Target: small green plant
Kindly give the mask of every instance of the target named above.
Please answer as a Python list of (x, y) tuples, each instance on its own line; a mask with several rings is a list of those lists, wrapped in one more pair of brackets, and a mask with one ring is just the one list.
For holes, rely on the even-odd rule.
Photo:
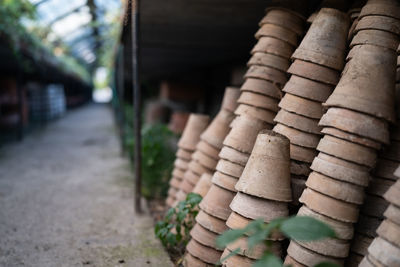
[[(278, 218), (267, 224), (261, 219), (255, 220), (248, 224), (245, 228), (228, 230), (217, 238), (217, 247), (224, 248), (229, 244), (242, 237), (247, 237), (247, 245), (250, 250), (254, 248), (258, 244), (264, 243), (267, 248), (262, 257), (256, 261), (253, 267), (261, 267), (265, 266), (272, 267), (280, 267), (284, 266), (282, 260), (276, 256), (271, 251), (272, 242), (266, 239), (278, 231), (290, 239), (304, 242), (320, 240), (326, 238), (335, 238), (336, 236), (334, 230), (324, 223), (311, 217), (305, 216), (293, 216), (295, 217), (282, 218)], [(235, 249), (220, 262), (222, 262), (241, 251), (240, 248)], [(320, 263), (315, 267), (336, 267), (337, 265), (330, 263)]]
[(185, 250), (186, 245), (190, 239), (189, 231), (193, 228), (195, 222), (195, 218), (198, 213), (198, 206), (202, 198), (199, 194), (189, 193), (184, 201), (179, 202), (175, 208), (171, 208), (167, 211), (166, 215), (162, 221), (157, 222), (155, 228), (155, 232), (156, 236), (160, 239), (163, 245), (171, 252), (180, 256), (182, 256)]

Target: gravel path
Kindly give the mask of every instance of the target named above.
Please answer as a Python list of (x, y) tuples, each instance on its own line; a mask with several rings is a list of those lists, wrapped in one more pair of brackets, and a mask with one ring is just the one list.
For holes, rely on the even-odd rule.
[(152, 219), (147, 215), (139, 216), (135, 215), (133, 210), (132, 179), (128, 161), (120, 156), (118, 140), (114, 128), (112, 114), (108, 106), (91, 105), (69, 112), (65, 117), (30, 135), (21, 143), (9, 145), (0, 149), (0, 266), (36, 266), (40, 267), (53, 266), (172, 266), (168, 256), (154, 236)]

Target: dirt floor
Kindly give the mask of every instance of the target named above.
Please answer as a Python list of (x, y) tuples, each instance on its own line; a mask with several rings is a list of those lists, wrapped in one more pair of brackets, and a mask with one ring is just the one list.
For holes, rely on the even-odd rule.
[(70, 112), (63, 118), (49, 124), (44, 128), (27, 136), (23, 142), (9, 145), (0, 149), (0, 266), (139, 266), (173, 266), (158, 240), (154, 237), (152, 220), (149, 215), (137, 216), (133, 212), (132, 177), (127, 159), (120, 157), (119, 143), (114, 129), (112, 113), (109, 107), (94, 104)]

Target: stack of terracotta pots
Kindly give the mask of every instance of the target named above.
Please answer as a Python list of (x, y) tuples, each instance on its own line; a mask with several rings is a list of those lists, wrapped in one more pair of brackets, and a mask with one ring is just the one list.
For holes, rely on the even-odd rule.
[[(243, 228), (250, 222), (261, 217), (267, 223), (276, 218), (288, 216), (288, 204), (292, 199), (290, 179), (290, 142), (286, 137), (268, 130), (263, 130), (258, 136), (249, 159), (240, 178), (234, 189), (238, 191), (230, 205), (232, 211), (226, 223), (229, 228), (234, 229)], [(227, 266), (250, 266), (252, 261), (259, 259), (262, 255), (266, 248), (264, 244), (257, 245), (252, 251), (247, 246), (247, 238), (242, 238), (237, 241), (229, 245), (226, 249), (225, 254), (240, 247), (239, 255), (242, 256), (228, 259), (223, 263)], [(272, 243), (272, 250), (279, 258), (281, 255), (281, 245), (282, 235), (274, 235), (269, 238)]]
[[(179, 187), (180, 189), (176, 194), (176, 202), (184, 200), (187, 194), (193, 191), (194, 188), (204, 173), (212, 174), (215, 170), (218, 160), (218, 154), (222, 147), (222, 143), (230, 129), (229, 125), (230, 125), (235, 116), (233, 113), (237, 106), (237, 101), (239, 94), (239, 89), (231, 87), (227, 87), (225, 92), (220, 111), (219, 112), (207, 128), (200, 136), (200, 140), (196, 147), (196, 151), (193, 153), (191, 161), (188, 164), (188, 168), (184, 174), (184, 178)], [(204, 177), (199, 187), (205, 186), (208, 184), (205, 179), (210, 176), (204, 176)], [(202, 188), (201, 191), (205, 191), (206, 188)]]
[[(338, 238), (311, 242), (291, 242), (288, 249), (288, 261), (294, 261), (307, 266), (312, 266), (322, 261), (326, 261), (343, 264), (344, 260), (349, 254), (350, 242), (353, 235), (353, 223), (357, 223), (360, 206), (364, 201), (364, 190), (368, 185), (370, 178), (369, 171), (375, 166), (377, 153), (382, 144), (389, 144), (388, 124), (395, 121), (394, 98), (396, 59), (395, 51), (376, 45), (364, 44), (355, 46), (349, 51), (348, 60), (338, 84), (333, 92), (324, 105), (328, 110), (321, 119), (319, 125), (323, 127), (322, 131), (324, 135), (317, 147), (319, 153), (311, 165), (312, 172), (309, 176), (306, 183), (307, 187), (299, 201), (305, 205), (299, 210), (298, 214), (306, 214), (317, 218), (330, 224), (336, 231)], [(372, 43), (379, 43), (380, 34), (372, 34), (368, 40)], [(364, 7), (359, 15), (363, 20)], [(376, 24), (371, 23), (369, 27), (376, 28)]]
[(181, 183), (184, 177), (185, 172), (188, 168), (189, 163), (196, 148), (197, 143), (199, 142), (201, 133), (205, 130), (209, 122), (209, 117), (205, 115), (197, 114), (191, 114), (186, 125), (182, 135), (178, 143), (178, 149), (176, 153), (176, 159), (174, 163), (174, 169), (172, 173), (172, 178), (169, 183), (170, 184), (170, 188), (168, 192), (168, 197), (166, 201), (166, 204), (171, 207), (176, 200), (175, 196), (179, 189)]
[(323, 113), (322, 106), (332, 92), (340, 77), (340, 72), (344, 66), (347, 35), (349, 20), (346, 14), (335, 9), (322, 8), (318, 14), (303, 40), (292, 56), (294, 60), (288, 71), (292, 75), (282, 90), (286, 93), (279, 104), (280, 110), (274, 120), (277, 124), (273, 130), (286, 136), (290, 139), (291, 159), (291, 167), (294, 204), (298, 205), (298, 199), (305, 187), (305, 181), (311, 171), (310, 166), (317, 153), (316, 148), (321, 137), (321, 128), (317, 125)]
[[(362, 267), (389, 266), (400, 266), (400, 189), (400, 179), (383, 195), (390, 204), (384, 213), (386, 219), (381, 223), (377, 229), (377, 237), (372, 242), (368, 248), (368, 254), (363, 259), (359, 266)], [(400, 174), (400, 169), (398, 169), (395, 174), (398, 178)]]

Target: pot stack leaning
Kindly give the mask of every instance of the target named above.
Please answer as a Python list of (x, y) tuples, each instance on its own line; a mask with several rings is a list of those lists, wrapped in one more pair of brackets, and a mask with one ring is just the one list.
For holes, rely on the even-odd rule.
[(165, 203), (171, 208), (176, 200), (175, 197), (176, 193), (179, 191), (179, 187), (181, 183), (184, 178), (185, 173), (188, 168), (189, 163), (196, 148), (197, 143), (199, 142), (201, 133), (205, 130), (209, 122), (209, 116), (200, 114), (191, 114), (186, 125), (181, 137), (178, 143), (178, 149), (176, 153), (176, 159), (174, 163), (174, 169), (172, 173), (172, 178), (169, 183), (170, 187), (168, 193), (168, 197)]
[(344, 13), (335, 9), (322, 8), (319, 12), (303, 40), (292, 56), (293, 62), (288, 71), (292, 75), (282, 90), (286, 93), (279, 104), (280, 110), (274, 120), (277, 123), (273, 130), (288, 137), (290, 141), (293, 196), (294, 204), (299, 205), (298, 200), (305, 187), (305, 181), (310, 173), (310, 166), (317, 153), (316, 147), (322, 135), (321, 128), (318, 123), (323, 113), (322, 105), (331, 94), (340, 77), (340, 73), (344, 66), (346, 49), (346, 45), (349, 22), (348, 16)]
[[(292, 201), (292, 196), (290, 178), (290, 143), (289, 139), (282, 135), (268, 130), (264, 130), (259, 133), (250, 157), (239, 180), (234, 188), (238, 191), (230, 205), (232, 211), (225, 225), (232, 229), (240, 229), (245, 227), (253, 220), (261, 218), (267, 223), (276, 218), (289, 216), (288, 203)], [(224, 255), (228, 254), (238, 248), (240, 249), (237, 256), (233, 258), (229, 258), (224, 262), (224, 266), (250, 266), (253, 261), (261, 258), (266, 248), (264, 244), (257, 245), (250, 251), (247, 245), (247, 238), (240, 238), (239, 240), (229, 245), (225, 250)], [(281, 243), (284, 237), (280, 234), (273, 234), (269, 239), (272, 243), (271, 249), (276, 256), (281, 257)]]
[[(352, 47), (347, 58), (348, 62), (345, 67), (340, 80), (335, 89), (324, 105), (328, 109), (319, 122), (322, 129), (323, 137), (317, 147), (319, 153), (310, 166), (313, 171), (309, 176), (306, 183), (307, 187), (299, 200), (303, 205), (297, 214), (313, 216), (331, 225), (336, 232), (337, 238), (305, 243), (291, 241), (288, 250), (288, 256), (287, 261), (294, 261), (307, 266), (313, 266), (322, 261), (333, 262), (342, 265), (349, 254), (350, 243), (354, 233), (353, 224), (358, 221), (359, 210), (364, 201), (364, 191), (370, 180), (369, 171), (375, 166), (377, 154), (382, 145), (389, 143), (388, 123), (395, 123), (394, 96), (396, 60), (396, 54), (394, 50), (375, 45), (361, 44)], [(369, 43), (373, 43), (380, 38), (380, 34), (370, 35)], [(361, 21), (365, 6), (360, 12)], [(371, 29), (378, 26), (371, 24)]]

